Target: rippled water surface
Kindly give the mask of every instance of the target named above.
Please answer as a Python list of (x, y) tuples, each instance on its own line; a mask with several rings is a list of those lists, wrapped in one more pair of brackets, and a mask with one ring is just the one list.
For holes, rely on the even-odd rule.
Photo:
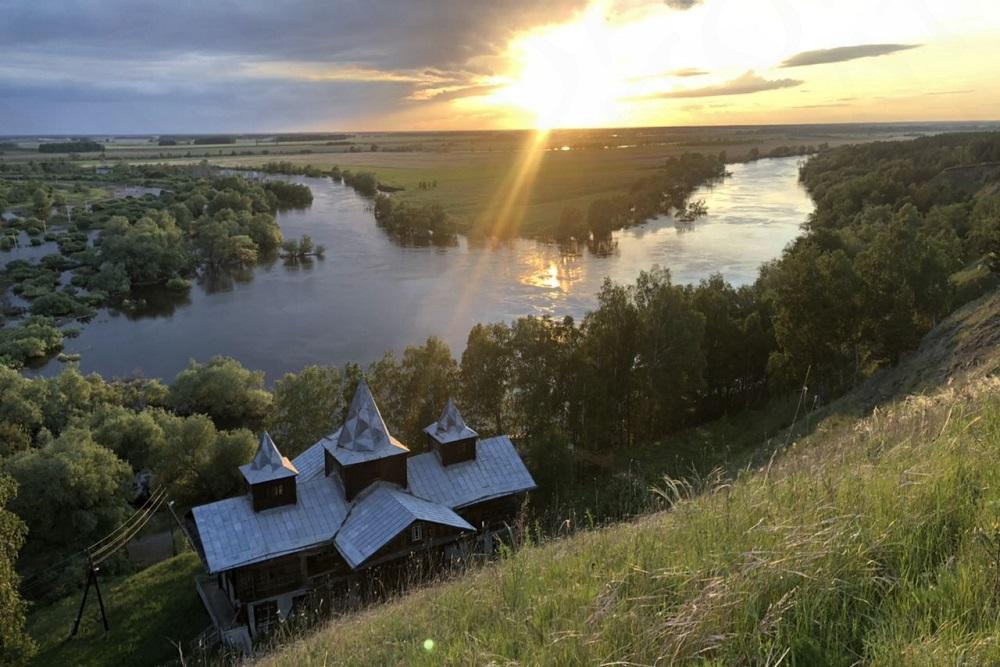
[[(595, 296), (605, 275), (619, 282), (631, 282), (641, 270), (656, 264), (670, 268), (676, 282), (695, 282), (717, 271), (737, 285), (753, 281), (759, 265), (777, 255), (798, 233), (813, 205), (797, 181), (797, 158), (787, 158), (731, 166), (732, 177), (693, 196), (705, 200), (710, 213), (682, 231), (666, 216), (614, 235), (618, 247), (608, 256), (564, 256), (556, 246), (522, 239), (491, 247), (471, 245), (463, 237), (454, 248), (402, 248), (376, 227), (365, 201), (348, 188), (323, 179), (297, 178), (311, 187), (315, 198), (311, 209), (281, 213), (278, 219), (286, 238), (308, 234), (328, 249), (325, 259), (290, 267), (280, 261), (254, 269), (237, 280), (202, 281), (180, 302), (151, 301), (150, 312), (138, 317), (104, 310), (65, 346), (68, 352), (82, 354), (81, 369), (115, 377), (134, 374), (171, 379), (191, 359), (206, 360), (217, 353), (234, 356), (248, 367), (266, 371), (269, 381), (309, 364), (339, 364), (349, 361), (367, 362), (437, 334), (459, 355), (470, 327), (476, 322), (507, 321), (526, 314), (582, 315), (595, 304)], [(52, 361), (42, 372), (57, 372), (61, 364)]]

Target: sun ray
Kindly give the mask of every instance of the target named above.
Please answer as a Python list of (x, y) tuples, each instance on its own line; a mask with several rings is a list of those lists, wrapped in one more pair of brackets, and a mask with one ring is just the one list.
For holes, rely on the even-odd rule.
[[(543, 158), (549, 134), (548, 130), (540, 129), (528, 135), (522, 149), (513, 163), (505, 178), (477, 223), (477, 227), (490, 242), (500, 239), (516, 236), (525, 212), (540, 164)], [(453, 323), (459, 321), (485, 277), (485, 262), (479, 261), (473, 268), (457, 301), (452, 315)]]

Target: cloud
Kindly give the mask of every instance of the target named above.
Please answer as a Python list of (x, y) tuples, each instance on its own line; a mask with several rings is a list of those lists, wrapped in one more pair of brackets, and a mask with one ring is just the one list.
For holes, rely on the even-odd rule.
[(786, 68), (843, 62), (852, 60), (886, 55), (900, 51), (918, 48), (921, 44), (867, 44), (806, 51), (797, 54), (782, 62), (780, 66)]
[(821, 103), (805, 105), (795, 106), (790, 108), (797, 109), (818, 109), (831, 108), (846, 107), (853, 106), (848, 102), (830, 102), (828, 103)]
[(684, 78), (691, 77), (702, 76), (710, 73), (706, 70), (695, 68), (680, 68), (678, 69), (672, 70), (666, 73), (667, 76), (680, 77)]
[(710, 97), (751, 94), (760, 92), (794, 87), (802, 84), (803, 81), (795, 79), (766, 79), (758, 75), (753, 70), (749, 70), (737, 78), (720, 84), (651, 94), (643, 97), (674, 99)]
[(503, 84), (495, 83), (479, 83), (475, 84), (419, 88), (409, 95), (406, 99), (416, 101), (432, 101), (441, 102), (471, 97), (483, 96), (503, 88)]
[[(464, 0), (377, 0), (334, 2), (327, 0), (218, 0), (175, 0), (169, 4), (154, 0), (0, 0), (0, 131), (30, 132), (42, 127), (100, 127), (153, 131), (218, 131), (227, 126), (208, 102), (217, 93), (239, 91), (249, 107), (236, 113), (225, 100), (219, 103), (233, 121), (227, 127), (243, 131), (279, 129), (304, 123), (337, 125), (401, 109), (413, 98), (442, 100), (463, 95), (462, 89), (487, 84), (505, 68), (504, 53), (512, 36), (540, 24), (568, 20), (587, 6), (588, 0), (491, 0), (487, 3)], [(205, 95), (203, 103), (188, 103), (197, 94)], [(103, 97), (93, 101), (91, 91), (98, 90)], [(75, 123), (64, 109), (78, 113)], [(355, 100), (338, 99), (349, 91)]]
[(163, 58), (178, 53), (229, 54), (261, 60), (353, 63), (363, 67), (403, 69), (434, 67), (446, 69), (464, 65), (471, 59), (501, 52), (511, 36), (540, 23), (567, 20), (587, 5), (586, 0), (553, 0), (541, 4), (533, 0), (492, 0), (488, 3), (463, 0), (371, 0), (364, 2), (331, 2), (327, 0), (247, 0), (233, 1), (175, 0), (169, 4), (154, 0), (106, 0), (96, 1), (34, 0), (27, 2), (0, 0), (0, 55), (36, 50), (53, 55), (80, 56), (97, 53), (118, 55), (122, 61)]

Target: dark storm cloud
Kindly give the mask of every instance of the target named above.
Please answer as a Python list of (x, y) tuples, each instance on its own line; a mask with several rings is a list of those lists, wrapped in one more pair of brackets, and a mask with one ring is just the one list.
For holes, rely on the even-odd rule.
[(81, 134), (172, 132), (244, 132), (290, 130), (308, 127), (341, 128), (343, 120), (371, 114), (373, 109), (397, 108), (410, 87), (404, 84), (392, 83), (372, 86), (363, 82), (310, 82), (263, 80), (250, 83), (217, 83), (207, 88), (176, 89), (168, 93), (132, 91), (119, 92), (100, 90), (88, 85), (66, 84), (55, 87), (44, 85), (0, 85), (0, 134), (72, 133)]
[[(64, 132), (86, 124), (91, 132), (128, 126), (132, 131), (263, 130), (338, 121), (396, 111), (420, 99), (443, 99), (460, 95), (459, 90), (482, 83), (476, 77), (492, 74), (499, 55), (513, 34), (530, 26), (565, 20), (584, 7), (587, 0), (554, 0), (540, 4), (534, 0), (364, 0), (291, 0), (196, 0), (0, 0), (0, 132), (37, 131), (39, 125)], [(410, 96), (428, 87), (439, 92), (419, 98)], [(218, 117), (220, 112), (232, 120), (228, 125)]]
[(801, 85), (803, 81), (795, 79), (766, 79), (751, 71), (747, 71), (742, 75), (729, 81), (715, 85), (657, 93), (644, 97), (649, 98), (678, 99), (752, 94), (760, 92), (793, 87)]
[(0, 43), (3, 49), (44, 49), (50, 53), (75, 55), (118, 54), (123, 58), (153, 58), (173, 53), (208, 53), (238, 55), (257, 58), (335, 62), (347, 61), (388, 68), (450, 67), (463, 64), (472, 57), (497, 51), (515, 31), (538, 23), (565, 19), (584, 6), (583, 0), (558, 0), (541, 3), (530, 0), (411, 0), (391, 2), (387, 0), (295, 0), (291, 1), (179, 0), (170, 3), (146, 0), (0, 0)]
[(901, 51), (919, 47), (919, 44), (869, 44), (863, 45), (848, 46), (808, 51), (797, 54), (786, 60), (780, 66), (785, 68), (844, 62), (857, 59), (881, 56)]

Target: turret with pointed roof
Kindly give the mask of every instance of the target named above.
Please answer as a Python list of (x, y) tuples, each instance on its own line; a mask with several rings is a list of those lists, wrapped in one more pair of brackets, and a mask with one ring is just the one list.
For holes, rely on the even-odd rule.
[(295, 503), (295, 477), (299, 472), (289, 459), (281, 454), (270, 435), (265, 430), (261, 435), (257, 453), (250, 463), (240, 466), (240, 470), (250, 489), (255, 511)]
[(476, 455), (476, 443), (478, 439), (478, 433), (467, 425), (453, 400), (450, 397), (438, 420), (424, 429), (429, 438), (429, 449), (436, 452), (444, 465), (448, 465), (474, 459)]
[(336, 469), (344, 485), (347, 498), (351, 498), (375, 481), (382, 480), (397, 484), (403, 488), (407, 487), (405, 457), (410, 450), (390, 434), (367, 383), (363, 378), (359, 383), (350, 405), (344, 424), (324, 441), (327, 476)]
[(372, 452), (389, 445), (389, 436), (388, 431), (366, 381), (362, 378), (359, 383), (348, 411), (347, 417), (340, 431), (337, 441), (337, 447), (357, 452)]
[(478, 433), (467, 426), (453, 399), (449, 398), (445, 407), (438, 421), (426, 427), (424, 431), (436, 441), (442, 444), (459, 440), (478, 437)]

